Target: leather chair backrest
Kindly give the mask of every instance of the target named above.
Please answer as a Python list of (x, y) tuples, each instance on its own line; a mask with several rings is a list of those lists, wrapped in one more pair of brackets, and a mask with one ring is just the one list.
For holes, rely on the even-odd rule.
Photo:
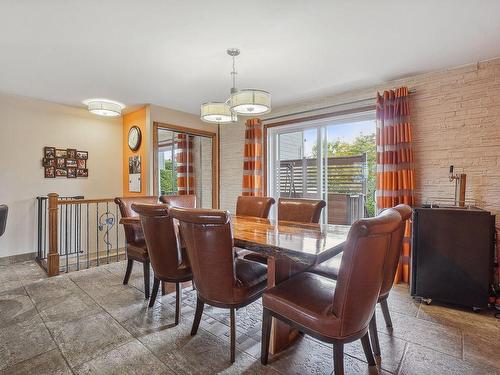
[(218, 210), (171, 208), (169, 211), (171, 216), (179, 221), (181, 236), (185, 242), (195, 284), (199, 295), (205, 300), (223, 304), (233, 302), (233, 290), (237, 282), (235, 274), (235, 264), (233, 246), (233, 240), (229, 212)]
[[(154, 196), (139, 196), (135, 197), (118, 197), (114, 199), (115, 203), (119, 206), (120, 212), (122, 217), (134, 217), (138, 215), (131, 207), (133, 203), (139, 203), (154, 204), (158, 202), (158, 197)], [(144, 236), (142, 230), (139, 226), (133, 225), (124, 225), (125, 237), (127, 243), (132, 244), (142, 242), (144, 241)]]
[(187, 259), (183, 259), (181, 249), (172, 219), (169, 215), (167, 204), (142, 204), (134, 203), (131, 208), (139, 214), (150, 260), (156, 277), (161, 279), (176, 278), (178, 268), (183, 262), (188, 264)]
[(344, 249), (333, 301), (332, 313), (341, 320), (340, 334), (344, 337), (354, 334), (366, 328), (372, 316), (378, 298), (384, 275), (385, 260), (388, 253), (392, 237), (395, 232), (399, 231), (401, 223), (401, 217), (396, 210), (390, 209), (385, 211), (377, 217), (358, 220), (351, 227)]
[(279, 198), (278, 203), (278, 220), (281, 220), (304, 223), (318, 223), (321, 215), (322, 210), (326, 204), (324, 200), (320, 200), (293, 198)]
[(196, 206), (196, 195), (163, 195), (159, 197), (160, 201), (160, 202), (164, 203), (172, 207), (191, 208), (195, 208)]
[(385, 297), (390, 291), (393, 285), (402, 250), (404, 236), (407, 220), (409, 220), (412, 214), (412, 210), (410, 206), (404, 204), (400, 204), (393, 208), (394, 210), (398, 211), (402, 219), (401, 226), (392, 238), (390, 247), (386, 262), (385, 268), (386, 270), (380, 293), (380, 297)]
[(236, 215), (255, 217), (262, 218), (268, 218), (271, 207), (275, 202), (274, 198), (270, 197), (239, 196), (237, 199), (236, 210)]
[(0, 204), (0, 236), (2, 236), (3, 235), (5, 231), (8, 213), (8, 206), (2, 204), (1, 206)]

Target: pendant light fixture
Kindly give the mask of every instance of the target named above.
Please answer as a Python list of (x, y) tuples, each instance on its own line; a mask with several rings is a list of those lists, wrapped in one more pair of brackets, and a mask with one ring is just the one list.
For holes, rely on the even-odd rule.
[(253, 89), (246, 89), (238, 90), (236, 87), (236, 78), (235, 57), (240, 54), (240, 50), (236, 48), (231, 48), (227, 50), (227, 54), (233, 58), (233, 68), (231, 73), (232, 77), (232, 85), (230, 97), (224, 103), (220, 102), (208, 102), (201, 105), (201, 119), (206, 122), (224, 123), (237, 121), (237, 115), (239, 114), (244, 116), (261, 115), (271, 111), (271, 96), (269, 92), (263, 90)]

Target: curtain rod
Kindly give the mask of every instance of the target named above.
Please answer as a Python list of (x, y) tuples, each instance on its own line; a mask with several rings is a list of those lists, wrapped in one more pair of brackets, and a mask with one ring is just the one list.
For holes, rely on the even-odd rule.
[[(314, 112), (330, 109), (346, 105), (353, 104), (370, 100), (374, 100), (378, 98), (376, 96), (374, 97), (360, 99), (352, 101), (339, 103), (326, 106), (317, 108), (300, 111), (281, 115), (276, 116), (263, 119), (263, 121), (270, 121), (286, 117), (294, 116)], [(408, 92), (410, 94), (414, 94), (416, 91), (416, 89), (409, 89)]]

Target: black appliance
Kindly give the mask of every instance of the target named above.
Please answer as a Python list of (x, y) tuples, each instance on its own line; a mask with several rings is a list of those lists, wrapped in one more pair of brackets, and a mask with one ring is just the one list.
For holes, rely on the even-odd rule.
[(411, 274), (410, 287), (412, 296), (421, 297), (429, 303), (433, 300), (456, 305), (471, 307), (475, 309), (486, 308), (488, 303), (489, 289), (492, 281), (493, 267), (495, 217), (489, 212), (475, 207), (416, 207), (413, 214)]

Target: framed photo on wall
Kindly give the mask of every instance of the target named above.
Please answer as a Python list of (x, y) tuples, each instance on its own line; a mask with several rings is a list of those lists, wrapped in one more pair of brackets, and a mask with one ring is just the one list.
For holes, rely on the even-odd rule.
[(66, 168), (56, 168), (55, 172), (55, 176), (58, 177), (65, 177), (67, 176), (67, 172)]
[(48, 159), (52, 159), (55, 158), (55, 147), (44, 147), (44, 158)]
[(55, 178), (55, 167), (53, 166), (46, 166), (44, 169), (44, 174), (45, 178)]
[(68, 159), (70, 158), (66, 159), (65, 167), (66, 166), (68, 168), (72, 167), (76, 168), (77, 167), (77, 163), (76, 159)]
[(88, 169), (77, 169), (77, 177), (88, 177)]
[(88, 151), (77, 151), (76, 154), (76, 158), (79, 159), (87, 160), (88, 158)]
[(65, 149), (56, 149), (55, 152), (55, 157), (58, 158), (66, 158), (67, 156), (67, 150)]
[(67, 158), (72, 159), (76, 159), (77, 154), (77, 150), (75, 149), (67, 149)]
[[(87, 164), (88, 156), (88, 151), (80, 151), (74, 148), (70, 148), (62, 149), (50, 146), (43, 147), (42, 165), (44, 169), (44, 174), (45, 178), (65, 177), (67, 178), (88, 177), (88, 171)], [(140, 167), (140, 159), (139, 161), (139, 169)]]
[(46, 167), (55, 167), (56, 165), (56, 159), (52, 158), (44, 158), (43, 161), (43, 166)]
[(77, 176), (76, 168), (72, 167), (68, 167), (67, 170), (67, 178), (76, 178)]
[(86, 164), (86, 160), (84, 159), (76, 159), (77, 164), (77, 168), (81, 169), (85, 169), (87, 168)]

